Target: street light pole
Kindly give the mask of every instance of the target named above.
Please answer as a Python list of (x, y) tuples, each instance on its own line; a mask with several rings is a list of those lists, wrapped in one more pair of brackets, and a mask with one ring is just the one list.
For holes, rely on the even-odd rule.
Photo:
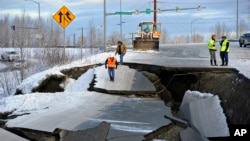
[[(38, 11), (39, 23), (39, 27), (41, 23), (40, 9), (40, 3), (36, 1), (32, 0), (24, 0), (27, 1), (31, 1), (37, 4), (38, 6)], [(40, 30), (40, 27), (39, 28)]]
[(236, 21), (236, 36), (237, 40), (239, 36), (239, 27), (238, 23), (239, 25), (238, 18), (239, 14), (238, 5), (238, 0), (237, 1), (237, 13), (236, 18), (237, 16)]
[(103, 12), (104, 16), (104, 22), (103, 20), (104, 24), (103, 22), (104, 26), (103, 24), (104, 28), (104, 32), (102, 33), (104, 33), (103, 36), (104, 36), (103, 39), (104, 37), (103, 44), (104, 51), (106, 51), (106, 0), (104, 0), (104, 14)]
[(198, 28), (194, 28), (194, 41), (193, 39), (194, 43), (196, 43), (196, 29)]
[[(38, 6), (38, 21), (39, 19), (38, 23), (39, 21), (38, 26), (38, 35), (39, 37), (37, 38), (42, 38), (41, 35), (41, 22), (40, 9), (40, 3), (36, 1), (32, 0), (24, 0), (27, 1), (31, 1), (37, 4)], [(40, 46), (40, 41), (39, 43), (39, 48)]]
[(81, 59), (82, 61), (82, 57), (83, 53), (82, 55), (83, 43), (83, 26), (81, 29)]
[[(191, 33), (190, 36), (191, 34), (190, 39), (192, 38), (192, 24), (196, 21), (200, 19), (201, 19), (203, 18), (198, 18), (192, 21), (191, 22), (191, 30), (190, 28)], [(191, 40), (191, 41), (192, 41), (193, 40)]]
[[(122, 38), (122, 14), (120, 14), (120, 41)], [(121, 0), (120, 1), (120, 13), (122, 11), (122, 7)]]

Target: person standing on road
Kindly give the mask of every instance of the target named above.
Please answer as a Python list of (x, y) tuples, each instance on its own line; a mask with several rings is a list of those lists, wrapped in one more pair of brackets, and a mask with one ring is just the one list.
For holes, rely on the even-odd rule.
[(119, 64), (122, 65), (123, 63), (123, 58), (126, 53), (127, 49), (127, 47), (120, 41), (118, 41), (118, 43), (115, 54), (116, 56), (117, 52), (120, 56), (120, 60)]
[(110, 81), (114, 81), (115, 75), (115, 69), (117, 69), (117, 65), (118, 65), (117, 61), (115, 57), (110, 55), (111, 56), (107, 58), (105, 62), (105, 68), (107, 69), (108, 67), (108, 72), (110, 79)]
[(216, 60), (216, 56), (215, 52), (217, 51), (216, 46), (216, 42), (215, 37), (217, 37), (213, 34), (211, 37), (211, 38), (208, 43), (208, 47), (210, 55), (210, 63), (212, 67), (214, 65), (217, 66)]
[(229, 44), (229, 42), (226, 38), (226, 36), (222, 36), (222, 39), (220, 43), (221, 46), (220, 51), (220, 55), (222, 62), (221, 66), (227, 66), (228, 64), (228, 60), (229, 62), (228, 58), (228, 54), (230, 49)]

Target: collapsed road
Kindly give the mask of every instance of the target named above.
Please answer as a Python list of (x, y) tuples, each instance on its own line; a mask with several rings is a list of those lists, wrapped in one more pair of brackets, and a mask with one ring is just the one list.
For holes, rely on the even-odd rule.
[[(88, 140), (110, 140), (114, 141), (163, 139), (170, 140), (178, 138), (184, 140), (188, 135), (192, 135), (192, 139), (207, 140), (215, 140), (220, 136), (212, 132), (216, 128), (208, 118), (200, 117), (206, 119), (206, 124), (194, 123), (192, 119), (185, 118), (189, 113), (191, 118), (196, 111), (192, 111), (187, 113), (184, 112), (184, 117), (179, 113), (185, 93), (188, 90), (214, 94), (221, 100), (221, 106), (225, 114), (228, 126), (239, 124), (249, 124), (249, 112), (245, 104), (249, 102), (248, 92), (250, 88), (249, 83), (249, 79), (246, 78), (235, 69), (230, 67), (208, 67), (203, 63), (198, 63), (200, 67), (191, 67), (187, 62), (188, 68), (183, 65), (180, 67), (168, 67), (169, 63), (174, 60), (176, 61), (172, 64), (178, 64), (184, 60), (177, 59), (170, 59), (171, 61), (167, 61), (168, 65), (155, 65), (139, 63), (132, 61), (126, 63), (126, 65), (121, 67), (126, 72), (131, 71), (129, 76), (125, 76), (124, 81), (133, 81), (129, 83), (131, 87), (124, 87), (121, 89), (112, 89), (118, 87), (104, 87), (98, 74), (103, 72), (104, 67), (101, 64), (68, 69), (61, 71), (64, 75), (60, 77), (52, 76), (45, 80), (46, 84), (41, 82), (39, 87), (33, 88), (32, 92), (60, 92), (64, 91), (60, 86), (61, 82), (65, 81), (69, 77), (79, 80), (81, 75), (93, 71), (94, 78), (89, 88), (91, 95), (96, 95), (97, 99), (92, 99), (88, 97), (90, 102), (87, 108), (83, 106), (78, 108), (82, 110), (84, 114), (80, 114), (78, 109), (68, 109), (68, 113), (72, 114), (65, 117), (65, 113), (55, 113), (56, 119), (51, 115), (46, 117), (41, 116), (38, 120), (25, 121), (18, 123), (7, 124), (5, 129), (22, 137), (28, 140), (39, 140), (42, 136), (44, 140), (52, 139), (56, 140), (70, 137), (81, 140), (88, 135)], [(205, 104), (213, 102), (217, 105), (219, 101), (214, 102), (215, 100), (209, 97), (205, 99), (200, 99), (196, 102), (187, 102), (190, 106), (199, 107), (197, 111), (206, 112), (206, 108), (212, 106)], [(199, 127), (210, 125), (210, 132), (203, 132)], [(143, 82), (136, 79), (142, 79), (148, 87), (143, 90)], [(101, 134), (99, 139), (94, 138), (98, 133)], [(23, 94), (22, 89), (18, 89), (18, 94)], [(49, 124), (58, 123), (56, 128)], [(203, 101), (204, 110), (199, 101)], [(211, 115), (213, 115), (213, 109), (209, 109)], [(136, 58), (136, 62), (140, 62), (140, 58)], [(206, 62), (206, 60), (201, 59), (200, 62)], [(226, 136), (228, 132), (220, 134)], [(129, 91), (133, 86), (134, 90), (130, 92)], [(88, 130), (95, 130), (92, 133)], [(75, 118), (80, 116), (80, 120)], [(78, 122), (73, 125), (71, 123)], [(156, 55), (161, 57), (161, 54)], [(136, 76), (131, 75), (136, 73)], [(129, 79), (130, 76), (134, 79)], [(91, 112), (88, 108), (91, 107)], [(191, 59), (190, 61), (196, 61)], [(162, 61), (157, 63), (163, 63)]]

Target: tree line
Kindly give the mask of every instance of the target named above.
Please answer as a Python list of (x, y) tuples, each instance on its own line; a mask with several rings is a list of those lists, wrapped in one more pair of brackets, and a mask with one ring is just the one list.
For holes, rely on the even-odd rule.
[[(72, 40), (69, 36), (64, 39), (63, 35), (63, 30), (52, 18), (37, 20), (38, 19), (33, 19), (27, 15), (23, 14), (20, 16), (16, 16), (12, 19), (10, 19), (10, 15), (6, 14), (3, 19), (0, 19), (0, 47), (52, 47), (73, 46), (78, 47), (82, 46), (87, 47), (98, 47), (102, 46), (103, 40), (103, 31), (98, 28), (94, 26), (93, 20), (90, 21), (87, 28), (84, 29), (88, 36), (83, 35), (80, 37)], [(204, 35), (198, 33), (191, 35), (182, 35), (171, 37), (166, 28), (163, 28), (162, 31), (161, 43), (165, 44), (170, 43), (188, 43), (190, 42), (195, 43), (199, 43), (204, 42)], [(228, 28), (225, 23), (215, 23), (214, 27), (211, 27), (211, 34), (215, 34), (219, 37), (225, 35), (229, 38), (235, 38), (236, 35), (234, 30)], [(120, 38), (119, 32), (111, 32), (107, 38), (107, 45), (115, 45), (118, 40), (123, 40), (125, 43), (130, 44), (132, 43), (130, 35), (123, 35)], [(239, 35), (240, 35), (248, 30), (248, 26), (244, 20), (239, 21)]]

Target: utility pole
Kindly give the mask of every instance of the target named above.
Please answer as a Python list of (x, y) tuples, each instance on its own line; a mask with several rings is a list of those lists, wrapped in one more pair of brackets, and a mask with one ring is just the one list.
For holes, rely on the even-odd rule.
[(73, 35), (73, 48), (76, 48), (75, 39), (75, 32)]
[(103, 44), (104, 52), (106, 49), (106, 0), (104, 0), (104, 14), (103, 12), (104, 16), (104, 24), (103, 22), (104, 26), (103, 24), (104, 28), (104, 34), (103, 37), (104, 35), (103, 39), (104, 37)]
[(83, 26), (81, 29), (81, 59), (82, 61), (83, 52), (82, 54), (83, 44)]
[[(190, 36), (191, 35), (190, 37), (190, 42), (192, 40), (192, 29), (193, 31), (192, 27), (193, 29), (192, 25), (193, 23), (200, 19), (203, 19), (201, 18), (196, 18), (195, 20), (191, 21), (191, 30), (190, 28), (191, 32)], [(194, 39), (196, 37), (194, 36), (193, 36)], [(195, 34), (194, 33), (194, 35), (195, 35)], [(195, 41), (194, 40), (194, 42), (195, 42)]]
[(157, 5), (156, 2), (157, 4), (156, 0), (154, 0), (154, 22), (157, 23)]
[(238, 27), (239, 29), (238, 20), (238, 0), (237, 1), (237, 13), (236, 18), (237, 16), (236, 21), (236, 37), (238, 40), (239, 36), (239, 31)]
[[(103, 10), (104, 8), (103, 14), (104, 18), (103, 23), (104, 28), (103, 37), (104, 35), (103, 46), (105, 52), (106, 48), (106, 28), (107, 30), (106, 23), (106, 17), (108, 16), (121, 14), (125, 15), (129, 15), (142, 13), (146, 13), (148, 12), (147, 8), (146, 10), (136, 10), (133, 12), (127, 12), (121, 11), (121, 8), (119, 12), (111, 13), (107, 13), (106, 10), (106, 0), (102, 0), (104, 1), (104, 6)], [(165, 9), (161, 10), (162, 12), (169, 11), (173, 11), (186, 10), (190, 10), (195, 9), (200, 10), (205, 7), (198, 6), (197, 8), (177, 8), (177, 7), (174, 9)], [(154, 10), (151, 10), (149, 9), (150, 12), (154, 12), (154, 22), (157, 23), (157, 0), (154, 0)], [(120, 19), (120, 27), (123, 22), (122, 23), (122, 19)], [(122, 30), (121, 28), (121, 32), (122, 34)]]
[[(122, 14), (120, 14), (120, 40), (122, 40)], [(122, 7), (121, 0), (120, 1), (120, 13), (122, 11)]]

